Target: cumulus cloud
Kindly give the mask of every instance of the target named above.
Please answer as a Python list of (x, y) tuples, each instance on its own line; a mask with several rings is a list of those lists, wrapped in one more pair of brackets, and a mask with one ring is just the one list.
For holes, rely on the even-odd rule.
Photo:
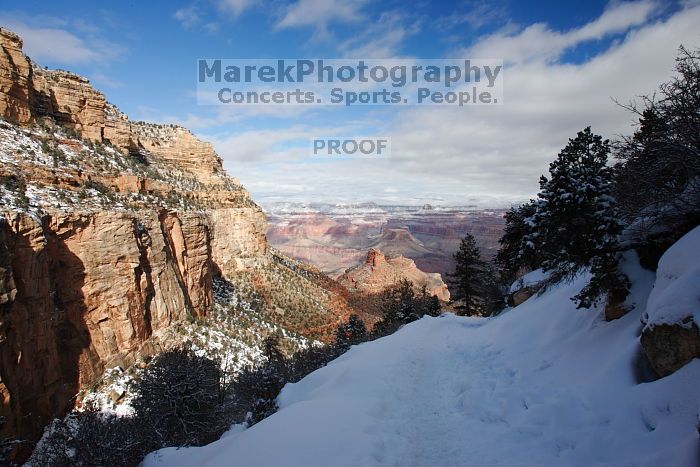
[[(271, 178), (281, 185), (304, 186), (304, 191), (288, 194), (299, 199), (330, 200), (358, 197), (379, 201), (403, 196), (455, 201), (476, 199), (506, 202), (526, 199), (536, 193), (538, 179), (570, 137), (587, 125), (607, 137), (631, 133), (634, 116), (616, 105), (612, 97), (624, 102), (643, 94), (649, 94), (672, 76), (678, 45), (697, 47), (700, 43), (697, 26), (700, 22), (700, 6), (690, 4), (669, 17), (655, 16), (655, 3), (644, 1), (635, 3), (614, 3), (597, 18), (570, 31), (558, 31), (544, 24), (522, 28), (518, 31), (486, 36), (461, 52), (461, 56), (502, 56), (511, 60), (505, 71), (505, 105), (461, 108), (441, 107), (383, 108), (375, 111), (382, 114), (372, 133), (392, 137), (392, 156), (383, 160), (302, 161), (287, 159), (284, 148), (285, 138), (299, 137), (272, 129), (261, 138), (245, 137), (228, 143), (243, 145), (249, 155), (269, 162), (259, 165), (247, 165), (227, 154), (225, 140), (218, 145), (231, 165), (230, 170), (248, 184), (256, 196), (264, 198), (276, 195), (273, 187), (256, 185), (257, 176)], [(608, 46), (581, 63), (569, 63), (561, 59), (564, 50), (587, 41), (613, 36)], [(386, 186), (394, 187), (398, 193), (385, 193)], [(265, 140), (276, 141), (271, 147)]]
[[(18, 15), (12, 15), (0, 13), (0, 22), (5, 27), (20, 35), (24, 39), (24, 52), (37, 62), (50, 62), (65, 65), (73, 65), (91, 63), (105, 63), (111, 61), (125, 53), (126, 49), (119, 45), (101, 38), (93, 33), (96, 29), (87, 27), (83, 21), (77, 24), (59, 18), (43, 17), (24, 18)], [(85, 35), (80, 37), (68, 31), (69, 28), (84, 31)]]
[[(633, 116), (612, 102), (612, 97), (624, 102), (654, 91), (660, 83), (670, 79), (678, 46), (682, 43), (695, 47), (700, 39), (695, 26), (700, 20), (700, 8), (696, 7), (678, 13), (669, 19), (632, 30), (618, 43), (586, 62), (577, 64), (543, 62), (537, 57), (508, 67), (505, 72), (505, 104), (498, 107), (475, 107), (464, 109), (438, 108), (415, 108), (401, 114), (394, 124), (392, 135), (392, 151), (405, 171), (426, 173), (426, 179), (436, 173), (447, 173), (463, 179), (475, 193), (530, 196), (536, 191), (538, 178), (566, 141), (587, 125), (608, 137), (630, 133)], [(599, 18), (580, 30), (603, 30), (600, 26), (604, 21)], [(514, 39), (522, 41), (519, 47), (528, 47), (529, 34), (525, 31)], [(488, 51), (489, 43), (475, 46)], [(590, 35), (579, 34), (580, 41)]]
[(348, 23), (360, 21), (364, 16), (361, 10), (367, 2), (367, 0), (298, 0), (286, 7), (281, 18), (276, 25), (277, 29), (305, 27), (311, 27), (321, 34), (327, 33), (330, 23)]
[(226, 13), (230, 14), (234, 17), (240, 16), (243, 12), (260, 3), (260, 0), (219, 0), (217, 4), (220, 10)]
[(545, 23), (536, 23), (517, 31), (503, 31), (484, 37), (475, 45), (464, 50), (461, 56), (488, 58), (501, 58), (510, 62), (525, 63), (535, 60), (552, 60), (557, 58), (566, 50), (583, 42), (602, 39), (612, 34), (623, 33), (632, 27), (644, 24), (649, 17), (659, 6), (656, 2), (647, 0), (636, 2), (612, 3), (599, 18), (578, 28), (563, 32), (553, 30)]

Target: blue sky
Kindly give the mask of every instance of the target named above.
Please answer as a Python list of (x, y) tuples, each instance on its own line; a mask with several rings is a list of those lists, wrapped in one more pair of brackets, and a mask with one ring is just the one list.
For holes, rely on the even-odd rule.
[[(214, 143), (230, 173), (240, 178), (262, 204), (280, 200), (344, 202), (357, 201), (499, 205), (525, 199), (536, 191), (538, 177), (570, 136), (586, 125), (608, 137), (630, 132), (632, 117), (614, 105), (611, 97), (625, 101), (650, 92), (670, 76), (678, 45), (700, 46), (700, 8), (697, 2), (612, 1), (563, 2), (499, 0), (427, 2), (352, 0), (208, 0), (99, 3), (84, 1), (4, 1), (0, 11), (0, 24), (24, 36), (26, 53), (43, 66), (72, 70), (87, 77), (132, 119), (180, 123)], [(413, 107), (313, 108), (241, 108), (197, 106), (196, 99), (196, 59), (201, 58), (454, 58), (489, 57), (505, 59), (505, 104), (496, 108)], [(392, 155), (382, 160), (352, 159), (335, 160), (310, 158), (307, 149), (311, 135), (381, 134), (392, 138)]]

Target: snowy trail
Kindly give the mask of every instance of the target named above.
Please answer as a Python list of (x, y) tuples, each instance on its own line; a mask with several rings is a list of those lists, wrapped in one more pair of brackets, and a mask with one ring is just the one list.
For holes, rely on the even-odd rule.
[[(444, 322), (436, 324), (418, 340), (412, 341), (413, 350), (406, 353), (406, 358), (396, 363), (397, 378), (400, 382), (382, 403), (382, 407), (391, 406), (391, 410), (382, 410), (388, 416), (370, 430), (380, 439), (372, 457), (380, 465), (413, 466), (454, 465), (497, 465), (506, 451), (515, 456), (528, 450), (528, 446), (539, 441), (539, 449), (548, 444), (547, 456), (559, 458), (562, 452), (576, 447), (576, 439), (555, 429), (557, 422), (548, 418), (553, 407), (568, 411), (559, 413), (565, 427), (598, 424), (602, 427), (607, 423), (605, 417), (596, 417), (587, 407), (585, 401), (573, 399), (555, 388), (539, 387), (536, 381), (523, 381), (496, 345), (480, 342), (478, 333), (482, 323), (460, 323), (457, 328), (451, 318), (443, 318)], [(530, 410), (547, 412), (545, 417), (527, 415)], [(502, 446), (502, 440), (507, 437), (510, 445)], [(531, 465), (533, 457), (521, 464)]]
[[(636, 384), (632, 366), (638, 351), (639, 310), (609, 324), (603, 321), (598, 311), (578, 312), (569, 299), (583, 285), (583, 281), (556, 288), (492, 320), (448, 316), (422, 319), (385, 338), (353, 347), (349, 352), (295, 384), (287, 385), (278, 399), (280, 411), (257, 425), (201, 448), (165, 449), (149, 455), (144, 466), (414, 466), (698, 466), (697, 417), (699, 406), (700, 359), (668, 377), (648, 384)], [(639, 291), (648, 294), (649, 283)]]
[(406, 359), (397, 363), (397, 373), (403, 375), (407, 384), (397, 386), (392, 411), (388, 411), (386, 420), (374, 427), (373, 432), (382, 437), (395, 433), (397, 444), (394, 448), (401, 446), (401, 450), (389, 453), (385, 452), (387, 443), (380, 443), (380, 448), (374, 454), (374, 458), (380, 463), (393, 456), (392, 463), (399, 465), (435, 465), (447, 457), (462, 458), (450, 452), (460, 446), (454, 438), (460, 434), (455, 431), (455, 417), (457, 413), (453, 398), (454, 388), (454, 368), (460, 368), (447, 360), (458, 358), (451, 353), (452, 345), (448, 339), (441, 335), (438, 328), (433, 328), (415, 343), (415, 351), (406, 355)]

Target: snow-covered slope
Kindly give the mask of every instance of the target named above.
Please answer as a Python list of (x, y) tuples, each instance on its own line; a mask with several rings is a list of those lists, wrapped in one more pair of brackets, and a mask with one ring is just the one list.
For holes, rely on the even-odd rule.
[[(165, 449), (148, 456), (145, 466), (301, 466), (360, 465), (433, 466), (454, 465), (485, 466), (698, 466), (697, 418), (700, 398), (700, 360), (695, 360), (667, 378), (639, 384), (636, 377), (641, 308), (613, 322), (604, 322), (600, 310), (576, 310), (571, 298), (585, 285), (586, 276), (554, 288), (493, 319), (454, 317), (424, 318), (383, 339), (359, 345), (340, 358), (297, 383), (286, 386), (278, 399), (280, 411), (250, 429), (233, 432), (205, 448)], [(643, 308), (654, 276), (641, 271), (628, 259), (625, 266), (636, 280), (631, 299)]]
[(666, 251), (660, 260), (657, 275), (657, 279), (652, 292), (649, 297), (649, 303), (645, 316), (645, 321), (649, 327), (661, 324), (682, 324), (688, 326), (695, 324), (700, 327), (700, 225), (688, 233)]

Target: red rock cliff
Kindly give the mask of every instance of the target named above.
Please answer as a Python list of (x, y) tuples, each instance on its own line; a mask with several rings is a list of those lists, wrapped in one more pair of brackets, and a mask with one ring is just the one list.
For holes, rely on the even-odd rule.
[[(76, 393), (112, 366), (127, 366), (141, 355), (154, 353), (161, 330), (190, 316), (204, 316), (212, 303), (212, 277), (219, 274), (228, 278), (269, 261), (264, 214), (236, 179), (228, 176), (212, 146), (180, 126), (132, 122), (85, 79), (69, 72), (44, 70), (31, 62), (22, 52), (21, 38), (0, 28), (0, 117), (13, 125), (4, 122), (0, 137), (7, 138), (3, 159), (0, 177), (18, 181), (44, 194), (61, 193), (62, 199), (77, 200), (74, 205), (57, 207), (36, 201), (29, 209), (0, 207), (0, 415), (7, 418), (2, 433), (35, 441), (46, 423), (72, 406)], [(115, 162), (131, 160), (133, 152), (146, 161), (140, 165), (113, 166)], [(189, 211), (153, 205), (170, 197), (175, 207), (187, 204)], [(48, 144), (61, 158), (46, 162)], [(66, 136), (66, 128), (75, 131), (81, 138)], [(48, 120), (48, 130), (32, 125)], [(96, 188), (108, 196), (98, 201)]]

